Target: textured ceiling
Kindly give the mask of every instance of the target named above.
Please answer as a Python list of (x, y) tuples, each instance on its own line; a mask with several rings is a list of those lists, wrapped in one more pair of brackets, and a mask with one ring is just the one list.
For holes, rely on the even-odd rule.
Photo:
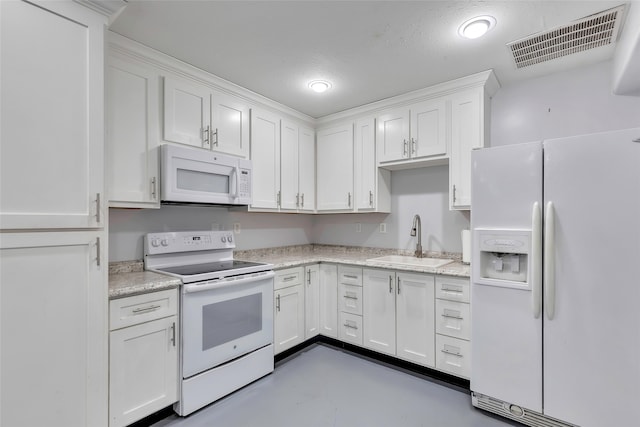
[[(316, 118), (488, 69), (494, 69), (501, 85), (610, 59), (616, 46), (603, 47), (519, 70), (515, 68), (507, 43), (619, 5), (620, 1), (351, 1), (169, 1), (129, 0), (128, 5), (109, 29)], [(497, 26), (483, 38), (471, 40), (461, 39), (457, 33), (458, 26), (468, 18), (489, 13), (497, 19)], [(312, 79), (328, 79), (333, 85), (330, 91), (320, 94), (310, 91), (306, 84)]]

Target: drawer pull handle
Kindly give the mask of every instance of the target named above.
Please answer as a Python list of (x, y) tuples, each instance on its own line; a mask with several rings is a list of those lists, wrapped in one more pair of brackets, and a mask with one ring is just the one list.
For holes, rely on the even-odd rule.
[(458, 286), (453, 286), (443, 285), (442, 288), (441, 288), (443, 292), (452, 293), (461, 293), (463, 292), (463, 288)]
[(344, 295), (343, 297), (349, 299), (357, 300), (358, 299), (357, 296), (346, 294), (348, 295)]
[(153, 305), (146, 307), (142, 308), (138, 308), (131, 311), (135, 315), (146, 313), (152, 311), (154, 311), (162, 307), (160, 306), (162, 305)]
[(460, 320), (464, 320), (464, 318), (460, 316), (451, 315), (447, 314), (443, 314), (440, 316), (447, 318), (455, 319)]
[(293, 280), (297, 277), (295, 276), (291, 276), (283, 278), (283, 281), (286, 282)]
[(177, 323), (173, 322), (171, 328), (172, 333), (171, 342), (174, 348), (176, 345), (176, 324)]
[(348, 328), (350, 328), (356, 330), (358, 329), (358, 327), (354, 325), (347, 323), (345, 323), (344, 326)]
[(444, 349), (443, 349), (440, 351), (446, 354), (451, 355), (462, 358), (464, 356), (458, 352), (454, 352)]
[(278, 294), (276, 298), (276, 308), (277, 312), (280, 312), (280, 294)]
[(346, 278), (353, 279), (358, 279), (358, 276), (350, 275), (346, 275), (345, 273), (344, 277)]

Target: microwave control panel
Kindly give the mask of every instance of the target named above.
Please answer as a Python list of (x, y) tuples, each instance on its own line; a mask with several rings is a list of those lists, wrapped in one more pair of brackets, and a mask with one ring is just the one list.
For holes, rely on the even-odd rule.
[(241, 167), (238, 179), (238, 187), (239, 197), (250, 197), (251, 193), (251, 170), (247, 169), (242, 169)]

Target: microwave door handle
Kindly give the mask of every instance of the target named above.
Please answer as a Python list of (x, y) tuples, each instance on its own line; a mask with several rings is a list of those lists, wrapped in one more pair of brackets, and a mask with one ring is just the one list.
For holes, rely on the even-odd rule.
[(233, 171), (234, 172), (233, 174), (235, 178), (235, 190), (233, 194), (232, 195), (233, 198), (236, 199), (238, 198), (239, 190), (239, 170), (238, 166), (234, 166)]

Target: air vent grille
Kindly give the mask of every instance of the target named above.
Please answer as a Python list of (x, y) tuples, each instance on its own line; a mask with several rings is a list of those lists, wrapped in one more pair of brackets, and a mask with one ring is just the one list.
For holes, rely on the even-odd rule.
[(517, 67), (522, 68), (598, 47), (608, 45), (616, 41), (624, 6), (620, 6), (581, 19), (569, 25), (560, 27), (507, 44), (510, 48)]

